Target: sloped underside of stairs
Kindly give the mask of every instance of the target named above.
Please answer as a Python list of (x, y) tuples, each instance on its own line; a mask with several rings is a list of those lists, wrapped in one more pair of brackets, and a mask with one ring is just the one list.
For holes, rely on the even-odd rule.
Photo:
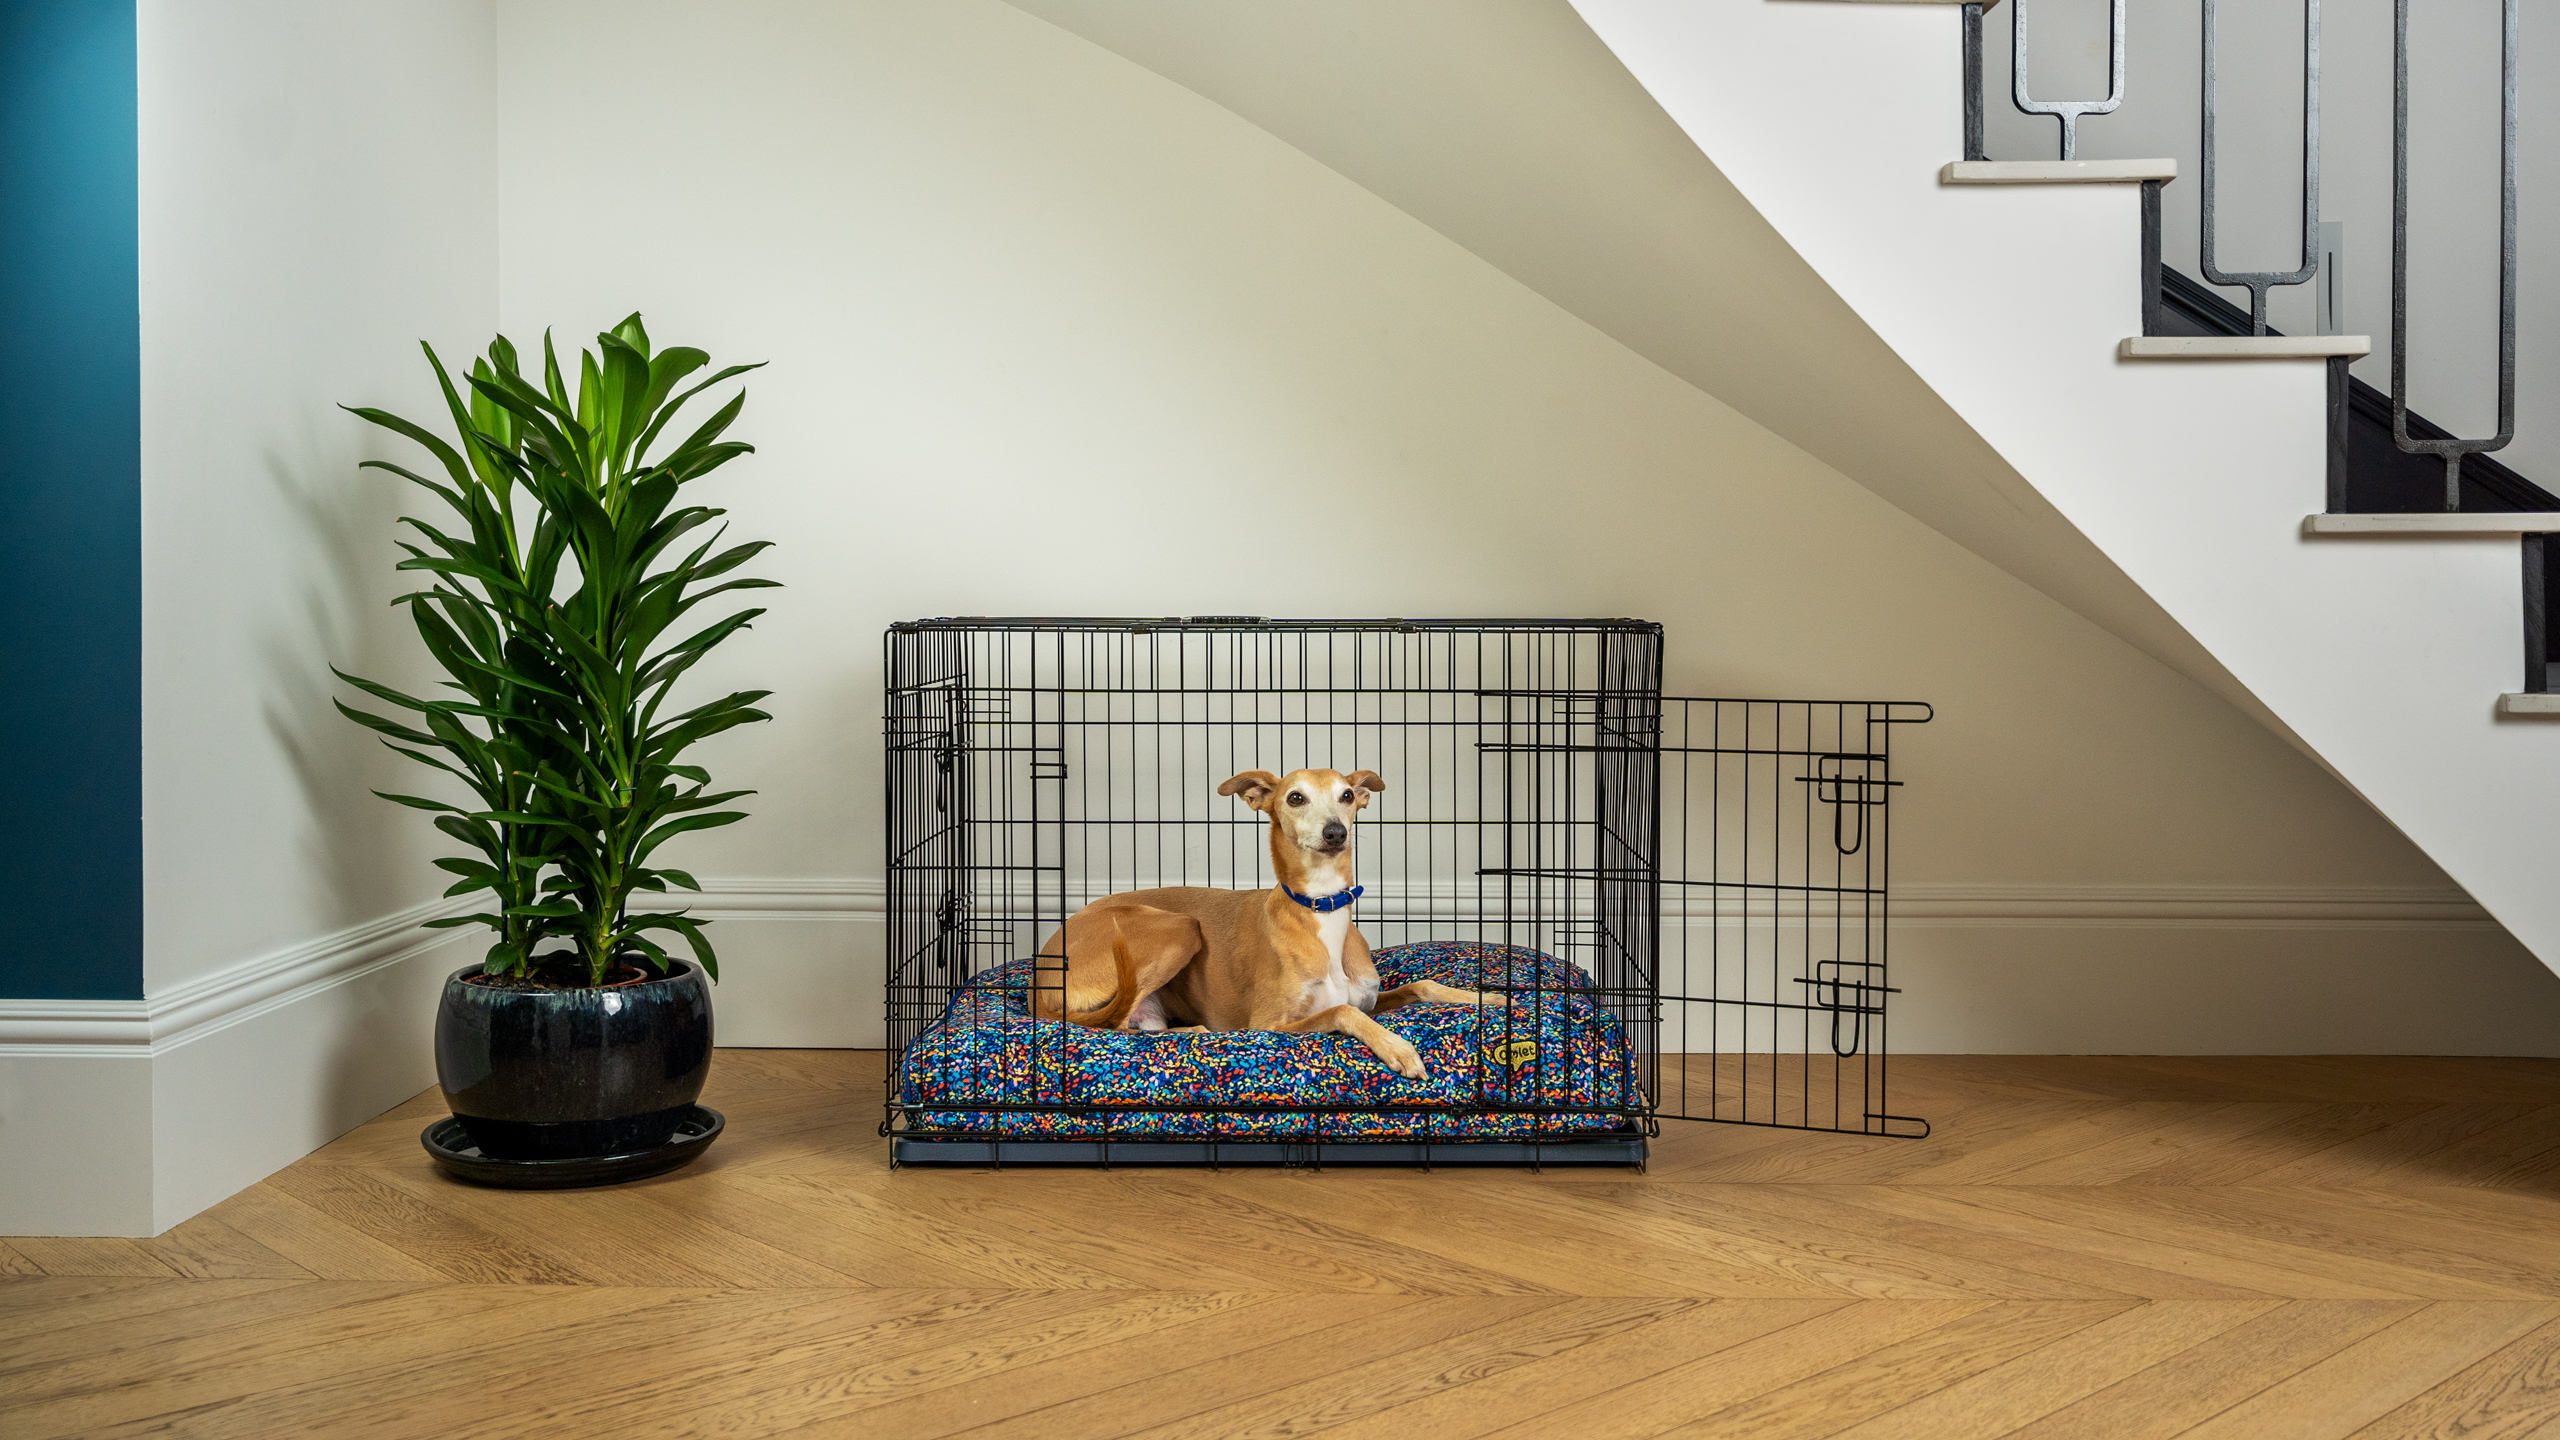
[(2339, 543), (2304, 539), (2300, 523), (2324, 498), (2324, 376), (2318, 362), (2151, 366), (2116, 358), (2117, 341), (2140, 333), (2138, 196), (2132, 186), (1942, 187), (1938, 168), (1961, 154), (1956, 7), (1745, 0), (1306, 0), (1284, 7), (1177, 0), (1012, 0), (1015, 4), (1213, 100), (1399, 207), (1614, 338), (1806, 450), (1943, 534), (2230, 701), (2316, 758), (2412, 838), (2549, 965), (2560, 960), (2560, 890), (2545, 881), (2560, 853), (2546, 821), (2560, 795), (2549, 727), (2496, 714), (2522, 648), (2514, 542)]

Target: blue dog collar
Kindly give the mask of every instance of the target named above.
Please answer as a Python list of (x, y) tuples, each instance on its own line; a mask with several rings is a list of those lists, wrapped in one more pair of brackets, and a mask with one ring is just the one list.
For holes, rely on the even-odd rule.
[(1347, 907), (1357, 901), (1365, 887), (1355, 886), (1329, 897), (1318, 899), (1299, 894), (1285, 885), (1280, 886), (1288, 897), (1301, 906), (1319, 913), (1327, 913)]

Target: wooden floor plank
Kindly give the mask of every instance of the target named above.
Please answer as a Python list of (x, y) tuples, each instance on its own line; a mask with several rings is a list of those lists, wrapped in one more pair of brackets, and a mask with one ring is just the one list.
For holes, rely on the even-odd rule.
[(1417, 1190), (1403, 1181), (1429, 1182), (1434, 1176), (1382, 1176), (1350, 1186), (1273, 1185), (1261, 1192), (1266, 1201), (1303, 1216), (1331, 1221), (1455, 1261), (1495, 1269), (1530, 1287), (1553, 1294), (1740, 1296), (1819, 1298), (1844, 1293), (1835, 1285), (1789, 1276), (1775, 1266), (1734, 1262), (1733, 1256), (1704, 1249), (1684, 1251), (1618, 1228), (1576, 1235), (1571, 1246), (1558, 1246), (1537, 1210), (1519, 1204), (1520, 1185), (1474, 1188), (1467, 1192)]
[(2233, 1270), (2279, 1271), (2292, 1277), (2298, 1296), (2339, 1298), (2511, 1298), (2519, 1292), (2511, 1285), (2486, 1283), (2439, 1273), (2394, 1257), (2371, 1256), (2268, 1236), (2255, 1226), (2211, 1217), (2179, 1214), (2162, 1206), (2161, 1198), (2179, 1193), (2160, 1187), (2123, 1187), (2056, 1190), (1978, 1187), (1967, 1194), (1982, 1206), (2129, 1241), (2173, 1244)]
[[(1039, 1250), (1136, 1288), (1246, 1290), (1274, 1288), (1271, 1267), (1262, 1257), (1134, 1219), (1114, 1207), (1106, 1186), (1093, 1176), (1072, 1176), (1048, 1183), (1015, 1179), (1010, 1183), (968, 1183), (977, 1177), (921, 1175), (883, 1194), (893, 1206), (950, 1231), (1040, 1237)], [(1070, 1224), (1057, 1223), (1068, 1214), (1076, 1217)]]
[(1869, 1193), (1862, 1187), (1737, 1185), (1716, 1187), (1711, 1193), (1715, 1201), (1785, 1222), (1810, 1221), (1848, 1234), (1875, 1236), (1922, 1251), (1981, 1261), (2016, 1279), (2010, 1283), (2025, 1291), (2028, 1276), (2046, 1277), (2032, 1298), (2248, 1299), (2257, 1292), (2178, 1270), (2126, 1263), (2076, 1247), (2023, 1238), (1996, 1226), (1980, 1229), (1905, 1216), (1860, 1201)]
[[(653, 1313), (536, 1338), (525, 1348), (537, 1363), (521, 1364), (512, 1354), (487, 1373), (461, 1364), (425, 1376), (405, 1392), (334, 1412), (312, 1432), (366, 1436), (368, 1440), (433, 1440), (463, 1432), (487, 1440), (564, 1435), (628, 1435), (661, 1412), (716, 1398), (722, 1408), (747, 1413), (770, 1366), (821, 1354), (841, 1369), (855, 1356), (887, 1358), (942, 1343), (951, 1332), (1004, 1333), (1130, 1299), (1124, 1291), (869, 1291), (724, 1292), (692, 1302), (684, 1324), (668, 1327)], [(631, 1363), (637, 1353), (652, 1355), (646, 1366)]]
[[(1178, 1356), (1192, 1368), (1218, 1366), (1247, 1351), (1350, 1342), (1394, 1325), (1393, 1314), (1415, 1296), (1324, 1294), (1262, 1296), (1239, 1308), (1213, 1313), (1163, 1330), (1142, 1332), (1088, 1349), (1010, 1365), (998, 1385), (967, 1383), (918, 1392), (817, 1420), (801, 1432), (814, 1437), (833, 1430), (920, 1440), (1051, 1412), (1080, 1400), (1099, 1399), (1107, 1409), (1130, 1382), (1162, 1375), (1169, 1356)], [(1067, 1423), (1063, 1414), (1031, 1421), (1055, 1435)], [(688, 1417), (672, 1417), (680, 1428)]]
[(2070, 1155), (2034, 1164), (2000, 1177), (1998, 1183), (2010, 1185), (2108, 1185), (2141, 1183), (2161, 1172), (2178, 1170), (2240, 1150), (2257, 1150), (2260, 1136), (2319, 1112), (2320, 1107), (2306, 1102), (2260, 1102), (2213, 1106), (2188, 1105), (2172, 1123)]
[(25, 1378), (13, 1385), (9, 1377), (79, 1361), (147, 1353), (165, 1363), (178, 1344), (210, 1335), (287, 1322), (313, 1313), (333, 1310), (357, 1299), (415, 1293), (415, 1287), (369, 1284), (358, 1288), (307, 1281), (274, 1281), (253, 1286), (203, 1283), (161, 1288), (159, 1295), (166, 1303), (147, 1312), (84, 1313), (69, 1306), (50, 1327), (12, 1339), (0, 1353), (0, 1385), (12, 1393), (29, 1393)]
[[(1895, 1183), (1913, 1185), (1951, 1185), (2032, 1183), (2020, 1177), (2037, 1172), (2069, 1174), (2072, 1163), (2126, 1144), (2150, 1142), (2197, 1117), (2198, 1105), (2186, 1101), (2127, 1101), (2084, 1113), (2059, 1123), (2045, 1124), (2012, 1139), (1934, 1164), (1902, 1170), (1892, 1176)], [(2232, 1107), (2213, 1104), (2207, 1113), (2222, 1111)]]
[(1217, 1216), (1236, 1233), (1283, 1239), (1296, 1254), (1333, 1255), (1364, 1273), (1373, 1274), (1400, 1292), (1423, 1294), (1511, 1294), (1554, 1293), (1497, 1269), (1473, 1264), (1429, 1250), (1397, 1244), (1368, 1229), (1324, 1215), (1302, 1213), (1267, 1202), (1273, 1183), (1256, 1177), (1172, 1172), (1135, 1172), (1119, 1180), (1122, 1186), (1154, 1197), (1151, 1210), (1166, 1224), (1194, 1225)]
[(1188, 1323), (1271, 1303), (1268, 1294), (1204, 1291), (1141, 1293), (1056, 1292), (1050, 1297), (1075, 1305), (1066, 1313), (1035, 1316), (1026, 1311), (994, 1320), (951, 1325), (930, 1336), (822, 1336), (780, 1349), (736, 1373), (717, 1401), (698, 1401), (687, 1386), (630, 1386), (577, 1408), (553, 1407), (554, 1416), (594, 1432), (626, 1434), (643, 1425), (676, 1433), (699, 1430), (707, 1420), (730, 1411), (753, 1414), (758, 1428), (770, 1434), (844, 1418), (912, 1396), (944, 1392), (956, 1401), (977, 1386), (1001, 1384), (1015, 1367), (1064, 1356), (1088, 1354), (1136, 1337), (1177, 1332)]
[(390, 1177), (414, 1175), (414, 1170), (367, 1171), (345, 1167), (300, 1164), (281, 1172), (267, 1183), (347, 1227), (390, 1246), (453, 1281), (468, 1284), (592, 1284), (593, 1276), (525, 1249), (497, 1233), (456, 1219), (412, 1198)]
[(2185, 1432), (2194, 1440), (2254, 1439), (2278, 1433), (2346, 1435), (2376, 1420), (2560, 1316), (2560, 1302), (2436, 1302), (2275, 1383)]
[(2465, 1220), (2408, 1206), (2377, 1203), (2377, 1188), (2233, 1187), (2132, 1187), (2110, 1197), (2110, 1204), (2254, 1230), (2297, 1246), (2346, 1255), (2362, 1256), (2461, 1280), (2519, 1297), (2560, 1295), (2560, 1230), (2519, 1231), (2506, 1226)]
[(2361, 1440), (2415, 1440), (2419, 1437), (2461, 1436), (2468, 1440), (2502, 1440), (2529, 1435), (2560, 1420), (2560, 1324), (2548, 1324), (2485, 1356), (2464, 1371), (2432, 1387), (2354, 1433)]
[(12, 1245), (44, 1274), (59, 1277), (89, 1276), (170, 1279), (185, 1278), (153, 1252), (144, 1242), (128, 1239), (36, 1238), (12, 1239)]
[(2460, 1186), (2511, 1187), (2528, 1178), (2545, 1174), (2560, 1145), (2560, 1104), (2533, 1108), (2502, 1123), (2477, 1131), (2438, 1149), (2414, 1155), (2359, 1182), (2371, 1186)]
[(206, 1213), (320, 1279), (347, 1281), (412, 1281), (431, 1283), (450, 1281), (443, 1272), (404, 1253), (397, 1245), (345, 1225), (286, 1193), (271, 1180), (243, 1190)]
[(2228, 1252), (2224, 1235), (2208, 1233), (2215, 1246), (2197, 1245), (2192, 1237), (2168, 1233), (2166, 1226), (2112, 1228), (2084, 1223), (2086, 1216), (2050, 1217), (2039, 1207), (2019, 1205), (2011, 1192), (1993, 1187), (1932, 1187), (1866, 1186), (1854, 1191), (1859, 1202), (1891, 1213), (2091, 1254), (2121, 1265), (2202, 1275), (2221, 1285), (2255, 1295), (2291, 1298), (2370, 1299), (2408, 1298), (2395, 1291), (2335, 1280), (2322, 1265), (2288, 1266)]
[(2362, 1182), (2533, 1114), (2540, 1107), (2514, 1103), (2478, 1102), (2430, 1106), (2380, 1129), (2346, 1139), (2333, 1146), (2253, 1175), (2250, 1183), (2258, 1185), (2344, 1186)]
[(1563, 1434), (1602, 1440), (1663, 1434), (1679, 1426), (1988, 1310), (1999, 1301), (1860, 1301), (1841, 1304), (1771, 1332), (1699, 1356), (1667, 1370), (1486, 1433), (1512, 1440)]
[(20, 1252), (5, 1243), (0, 1243), (0, 1277), (21, 1276), (36, 1276), (45, 1273), (35, 1263)]
[(1344, 1440), (1405, 1440), (1416, 1435), (1461, 1440), (1605, 1393), (1641, 1383), (1699, 1355), (1724, 1350), (1807, 1321), (1853, 1301), (1718, 1300), (1619, 1333), (1593, 1336), (1583, 1343), (1479, 1377), (1461, 1379), (1448, 1388), (1342, 1424), (1326, 1433)]
[(1768, 1390), (1664, 1432), (1666, 1436), (1750, 1435), (1756, 1440), (1788, 1440), (1832, 1435), (1844, 1424), (1871, 1418), (1958, 1384), (2126, 1312), (2131, 1306), (2113, 1301), (2003, 1302), (1786, 1385)]
[(1426, 1343), (1400, 1345), (1378, 1358), (1357, 1358), (1345, 1368), (1133, 1433), (1168, 1440), (1191, 1437), (1276, 1436), (1331, 1429), (1415, 1401), (1436, 1397), (1455, 1387), (1646, 1326), (1697, 1307), (1697, 1301), (1642, 1296), (1638, 1298), (1569, 1298), (1535, 1303), (1537, 1308)]
[[(1392, 1306), (1377, 1325), (1360, 1315), (1318, 1331), (1284, 1337), (1205, 1361), (1174, 1351), (1109, 1389), (984, 1425), (974, 1434), (988, 1440), (1101, 1440), (1183, 1420), (1220, 1406), (1250, 1401), (1294, 1382), (1306, 1372), (1293, 1358), (1321, 1354), (1352, 1365), (1378, 1352), (1382, 1336), (1393, 1336), (1396, 1346), (1419, 1346), (1560, 1303), (1560, 1297), (1467, 1297), (1399, 1296), (1364, 1298), (1367, 1304)], [(816, 1428), (819, 1435), (865, 1431), (862, 1424), (832, 1421)]]
[(2090, 1293), (2052, 1275), (2019, 1270), (1951, 1250), (1906, 1243), (1873, 1227), (1836, 1226), (1800, 1212), (1780, 1218), (1769, 1215), (1739, 1197), (1776, 1190), (1805, 1191), (1815, 1187), (1631, 1186), (1584, 1188), (1552, 1196), (1547, 1208), (1567, 1229), (1626, 1223), (1634, 1217), (1661, 1217), (1684, 1226), (1661, 1237), (1677, 1242), (1690, 1232), (1714, 1236), (1723, 1253), (1737, 1260), (1755, 1258), (1784, 1274), (1833, 1287), (1838, 1293), (1863, 1298), (2132, 1298), (2120, 1294)]
[(369, 1353), (369, 1342), (409, 1344), (418, 1328), (460, 1308), (512, 1308), (538, 1302), (545, 1292), (539, 1287), (512, 1285), (457, 1291), (449, 1288), (389, 1287), (363, 1282), (309, 1282), (279, 1295), (302, 1302), (289, 1313), (261, 1315), (254, 1322), (203, 1331), (150, 1346), (148, 1375), (131, 1375), (129, 1357), (117, 1354), (41, 1366), (1, 1379), (11, 1405), (8, 1418), (12, 1433), (30, 1436), (79, 1435), (139, 1418), (255, 1392), (278, 1373), (293, 1373), (315, 1361), (332, 1364)]
[[(2320, 1271), (2343, 1282), (2403, 1291), (2417, 1298), (2463, 1299), (2533, 1298), (2555, 1294), (2554, 1275), (2519, 1256), (2472, 1253), (2487, 1248), (2467, 1237), (2453, 1237), (2473, 1250), (2452, 1248), (2443, 1227), (2382, 1223), (2353, 1203), (2358, 1191), (2252, 1191), (2126, 1186), (2094, 1195), (2069, 1193), (2090, 1221), (2125, 1231), (2177, 1235), (2203, 1248), (2244, 1254)], [(2054, 1215), (2059, 1196), (2053, 1191), (2005, 1190), (2001, 1194)]]
[(424, 1393), (464, 1380), (492, 1385), (528, 1367), (527, 1351), (556, 1354), (564, 1337), (612, 1332), (646, 1345), (656, 1336), (683, 1334), (699, 1313), (686, 1307), (705, 1298), (698, 1292), (622, 1287), (544, 1287), (525, 1304), (481, 1305), (469, 1290), (448, 1290), (448, 1309), (411, 1330), (345, 1349), (333, 1344), (318, 1355), (266, 1368), (253, 1386), (206, 1398), (200, 1388), (184, 1404), (151, 1409), (119, 1424), (91, 1427), (86, 1440), (124, 1440), (171, 1433), (267, 1436), (314, 1428), (327, 1434), (336, 1416), (380, 1402), (384, 1396)]
[(2258, 1183), (2261, 1176), (2340, 1147), (2366, 1141), (2385, 1130), (2424, 1114), (2430, 1107), (2414, 1104), (2362, 1105), (2308, 1104), (2288, 1120), (2213, 1149), (2174, 1156), (2151, 1168), (2125, 1178), (2124, 1184), (2205, 1185), (2237, 1185)]
[(195, 1217), (152, 1239), (140, 1242), (143, 1248), (183, 1278), (203, 1279), (318, 1278), (309, 1271), (208, 1213)]
[(2075, 1437), (2106, 1437), (2110, 1440), (2167, 1440), (2265, 1390), (2268, 1386), (2324, 1360), (2423, 1308), (2408, 1302), (2294, 1300), (2140, 1370), (2017, 1429), (2010, 1440), (2071, 1440)]
[(1377, 1235), (1260, 1203), (1253, 1195), (1263, 1185), (1251, 1176), (1185, 1177), (1131, 1171), (1113, 1174), (1107, 1207), (1115, 1220), (1152, 1232), (1179, 1231), (1226, 1254), (1255, 1256), (1254, 1275), (1275, 1288), (1442, 1294), (1531, 1294), (1530, 1287), (1510, 1276), (1388, 1241)]
[(215, 1300), (251, 1296), (294, 1287), (301, 1282), (281, 1280), (172, 1282), (133, 1277), (63, 1277), (13, 1280), (0, 1285), (0, 1357), (14, 1352), (30, 1337), (93, 1324), (140, 1323), (142, 1318)]
[[(550, 1223), (557, 1207), (550, 1192), (502, 1190), (468, 1184), (440, 1175), (408, 1171), (385, 1174), (380, 1178), (421, 1204), (485, 1230), (599, 1283), (686, 1288), (719, 1287), (783, 1289), (860, 1285), (854, 1278), (796, 1252), (697, 1218), (687, 1205), (662, 1203), (652, 1182), (601, 1188), (580, 1196), (581, 1227), (563, 1234)], [(611, 1246), (596, 1245), (597, 1234), (611, 1234)]]
[[(652, 1196), (652, 1203), (687, 1215), (694, 1224), (716, 1226), (764, 1245), (786, 1249), (847, 1278), (847, 1284), (864, 1287), (925, 1290), (1003, 1284), (1006, 1264), (978, 1255), (965, 1236), (939, 1244), (917, 1239), (913, 1230), (900, 1228), (900, 1216), (881, 1223), (888, 1212), (856, 1190), (788, 1177), (729, 1175), (716, 1185), (695, 1185), (667, 1196)], [(1113, 1278), (1089, 1273), (1077, 1277), (1082, 1284), (1057, 1284), (1055, 1288), (1110, 1288)], [(957, 1264), (954, 1254), (965, 1254), (981, 1263)]]
[(849, 1182), (825, 1177), (759, 1176), (732, 1178), (728, 1186), (768, 1200), (796, 1214), (813, 1233), (833, 1229), (867, 1238), (878, 1257), (858, 1277), (882, 1287), (991, 1285), (1033, 1288), (1123, 1289), (1130, 1283), (1124, 1276), (1088, 1264), (1042, 1239), (1055, 1222), (1046, 1222), (1026, 1232), (959, 1225), (891, 1202), (890, 1196), (908, 1193), (902, 1186), (886, 1186), (876, 1175)]
[(2142, 1304), (1884, 1411), (1840, 1433), (1844, 1440), (1971, 1440), (1978, 1436), (2007, 1434), (2184, 1351), (2266, 1314), (2286, 1302), (2172, 1301)]

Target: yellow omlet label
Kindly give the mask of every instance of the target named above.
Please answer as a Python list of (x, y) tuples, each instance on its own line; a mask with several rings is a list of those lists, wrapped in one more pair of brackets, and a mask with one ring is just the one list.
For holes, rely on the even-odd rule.
[(1516, 1068), (1537, 1058), (1539, 1051), (1539, 1043), (1533, 1040), (1513, 1040), (1487, 1045), (1484, 1050), (1485, 1057), (1494, 1064)]

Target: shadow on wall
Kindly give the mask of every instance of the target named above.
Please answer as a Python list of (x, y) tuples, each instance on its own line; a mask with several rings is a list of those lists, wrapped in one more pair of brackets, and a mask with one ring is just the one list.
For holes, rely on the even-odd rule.
[(283, 507), (302, 527), (296, 550), (315, 560), (293, 601), (299, 625), (269, 624), (254, 639), (262, 673), (263, 721), (298, 782), (305, 817), (297, 848), (330, 925), (353, 924), (418, 901), (424, 879), (405, 868), (424, 864), (414, 846), (393, 839), (420, 820), (371, 793), (385, 782), (373, 737), (338, 714), (332, 702), (341, 693), (330, 665), (361, 674), (405, 677), (419, 672), (424, 659), (405, 617), (371, 625), (351, 608), (384, 603), (386, 578), (407, 579), (393, 569), (397, 496), (393, 477), (354, 469), (354, 458), (319, 428), (341, 418), (333, 410), (326, 420), (304, 420), (290, 448), (270, 448), (261, 459)]

